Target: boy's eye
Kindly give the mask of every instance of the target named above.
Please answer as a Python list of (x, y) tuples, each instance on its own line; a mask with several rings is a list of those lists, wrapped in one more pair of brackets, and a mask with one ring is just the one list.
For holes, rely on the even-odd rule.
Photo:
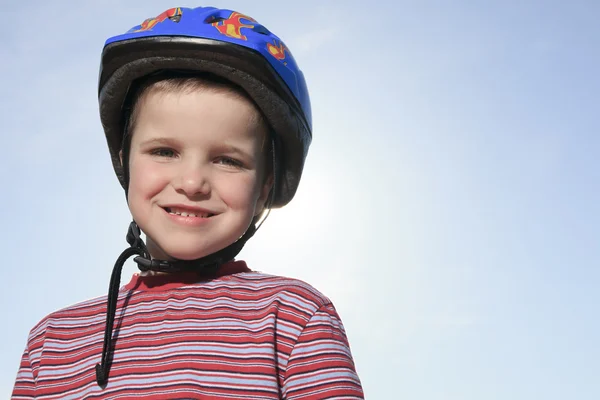
[(217, 163), (219, 163), (228, 166), (235, 167), (239, 168), (242, 167), (242, 163), (239, 161), (229, 157), (221, 157), (217, 159)]
[(167, 158), (173, 157), (175, 156), (175, 152), (171, 149), (167, 148), (157, 148), (159, 149), (152, 150), (151, 154), (154, 155), (161, 157), (169, 157)]

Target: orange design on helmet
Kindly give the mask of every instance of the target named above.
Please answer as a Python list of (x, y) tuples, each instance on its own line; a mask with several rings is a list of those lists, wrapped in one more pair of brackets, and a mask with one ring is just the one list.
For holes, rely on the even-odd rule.
[(232, 12), (229, 18), (214, 22), (211, 25), (215, 27), (221, 34), (234, 38), (243, 40), (247, 40), (247, 37), (241, 33), (241, 28), (247, 28), (251, 29), (254, 28), (254, 25), (249, 25), (242, 22), (241, 19), (253, 22), (257, 22), (254, 19), (238, 12)]
[(289, 51), (289, 50), (281, 41), (277, 42), (275, 39), (273, 43), (269, 43), (267, 44), (267, 48), (270, 54), (277, 59), (281, 61), (283, 61), (286, 57), (286, 51), (290, 52)]
[(176, 8), (172, 8), (165, 11), (156, 17), (147, 19), (140, 25), (140, 29), (135, 30), (134, 32), (139, 32), (151, 30), (154, 26), (165, 21), (167, 18), (175, 22), (179, 22), (181, 18), (182, 14), (182, 9), (178, 7)]

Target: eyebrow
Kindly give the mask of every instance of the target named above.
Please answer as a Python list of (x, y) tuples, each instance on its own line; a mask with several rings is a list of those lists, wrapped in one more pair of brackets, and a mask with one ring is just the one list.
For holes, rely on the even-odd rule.
[(178, 143), (180, 142), (176, 139), (172, 138), (162, 138), (158, 137), (160, 138), (155, 138), (149, 139), (140, 143), (140, 146), (161, 145), (173, 145)]
[(243, 155), (248, 155), (248, 152), (243, 150), (240, 148), (234, 145), (230, 144), (223, 144), (218, 146), (220, 150), (226, 153), (235, 153)]

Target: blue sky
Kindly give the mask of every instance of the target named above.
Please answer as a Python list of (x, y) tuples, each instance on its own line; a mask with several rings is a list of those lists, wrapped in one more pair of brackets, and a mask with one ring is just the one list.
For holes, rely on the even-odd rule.
[[(241, 254), (253, 269), (305, 279), (331, 298), (342, 316), (368, 399), (600, 399), (600, 323), (598, 317), (600, 270), (600, 189), (598, 96), (600, 61), (600, 3), (593, 1), (306, 1), (293, 3), (269, 1), (214, 1), (210, 4), (159, 1), (45, 2), (24, 0), (1, 11), (0, 40), (0, 116), (5, 150), (0, 169), (3, 188), (0, 198), (0, 243), (6, 279), (1, 293), (3, 328), (1, 335), (0, 396), (9, 397), (29, 329), (45, 315), (57, 309), (106, 292), (113, 263), (126, 244), (124, 239), (129, 219), (123, 193), (113, 175), (97, 111), (96, 89), (99, 60), (104, 40), (174, 6), (216, 5), (249, 14), (283, 38), (306, 74), (313, 106), (314, 138), (299, 192), (290, 206), (274, 212)], [(136, 268), (129, 263), (122, 276), (125, 283)]]

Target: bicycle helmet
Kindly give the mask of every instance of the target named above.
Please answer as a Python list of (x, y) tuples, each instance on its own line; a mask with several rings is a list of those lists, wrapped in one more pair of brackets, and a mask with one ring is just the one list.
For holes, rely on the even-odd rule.
[(223, 77), (245, 90), (258, 106), (273, 130), (281, 146), (279, 157), (279, 182), (275, 189), (271, 207), (280, 207), (288, 203), (294, 195), (298, 186), (307, 152), (312, 138), (312, 126), (310, 100), (304, 77), (287, 46), (265, 27), (252, 18), (235, 11), (208, 7), (191, 8), (172, 8), (153, 18), (146, 20), (126, 33), (108, 39), (103, 50), (99, 80), (99, 95), (100, 115), (111, 155), (113, 166), (122, 186), (126, 189), (126, 181), (119, 157), (124, 131), (123, 107), (134, 82), (138, 79), (162, 70), (177, 70), (195, 72), (206, 72)]
[[(172, 8), (153, 18), (147, 19), (123, 34), (107, 39), (102, 53), (98, 92), (100, 115), (115, 172), (126, 193), (128, 189), (128, 170), (121, 165), (120, 155), (127, 137), (128, 105), (139, 81), (151, 75), (166, 72), (215, 75), (243, 89), (260, 109), (272, 131), (274, 166), (274, 181), (268, 208), (282, 207), (292, 199), (297, 189), (312, 136), (312, 122), (310, 102), (304, 77), (287, 46), (275, 35), (251, 17), (235, 11), (210, 7)], [(153, 260), (140, 236), (140, 230), (135, 221), (131, 223), (126, 238), (130, 246), (118, 258), (113, 269), (108, 295), (106, 329), (101, 363), (96, 366), (96, 378), (99, 385), (106, 386), (110, 369), (111, 339), (122, 267), (127, 258), (137, 255), (134, 260), (142, 271), (146, 270), (169, 272), (184, 270), (196, 270), (199, 274), (210, 275), (223, 263), (232, 260), (257, 229), (255, 218), (247, 231), (239, 240), (222, 250), (197, 260), (182, 261)], [(127, 166), (127, 157), (124, 151), (123, 165)]]

